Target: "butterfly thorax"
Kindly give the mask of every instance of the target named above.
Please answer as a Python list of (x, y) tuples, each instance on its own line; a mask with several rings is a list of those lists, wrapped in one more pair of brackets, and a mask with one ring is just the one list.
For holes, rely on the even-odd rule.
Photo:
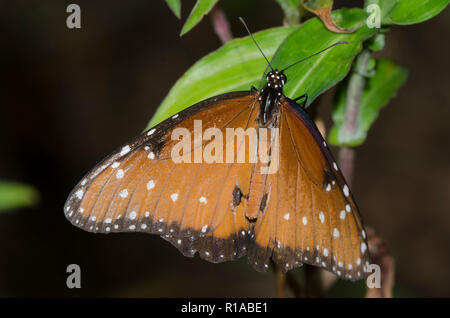
[(276, 120), (277, 115), (279, 111), (280, 102), (283, 97), (282, 89), (287, 80), (286, 76), (282, 72), (275, 69), (267, 74), (266, 80), (267, 82), (266, 86), (260, 91), (260, 95), (258, 99), (260, 103), (259, 121), (261, 126), (266, 127), (271, 126)]

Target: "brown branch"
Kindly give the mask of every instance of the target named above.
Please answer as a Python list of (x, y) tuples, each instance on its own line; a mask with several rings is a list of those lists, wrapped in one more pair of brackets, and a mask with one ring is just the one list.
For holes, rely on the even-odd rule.
[(211, 11), (210, 15), (212, 20), (213, 27), (215, 32), (218, 36), (222, 43), (223, 44), (231, 40), (233, 37), (230, 27), (229, 23), (224, 12), (219, 5), (215, 5)]
[(353, 179), (354, 167), (355, 154), (355, 150), (352, 148), (347, 147), (343, 147), (339, 150), (338, 159), (339, 165), (342, 172), (346, 180), (347, 184), (351, 187)]
[(311, 298), (323, 297), (325, 293), (322, 277), (323, 270), (319, 267), (314, 266), (305, 264), (304, 266), (305, 276), (305, 289), (306, 297)]
[(305, 291), (293, 274), (292, 271), (290, 271), (286, 273), (286, 281), (288, 286), (292, 291), (294, 295), (294, 297), (299, 298), (305, 297)]
[(389, 253), (382, 238), (376, 235), (375, 231), (371, 227), (366, 227), (368, 238), (369, 251), (371, 252), (372, 262), (379, 265), (381, 270), (380, 280), (381, 282), (381, 288), (368, 288), (366, 294), (365, 298), (392, 298), (393, 294), (393, 290), (395, 277), (395, 260)]
[[(363, 49), (356, 60), (355, 67), (350, 77), (349, 84), (347, 89), (345, 119), (343, 126), (343, 132), (345, 136), (351, 137), (357, 132), (358, 126), (358, 119), (361, 97), (366, 83), (367, 71), (371, 56), (371, 51), (367, 49)], [(376, 235), (373, 229), (366, 227), (366, 231), (368, 236), (368, 243), (373, 263), (378, 264), (381, 270), (381, 288), (368, 288), (366, 295), (369, 298), (388, 298), (392, 297), (392, 290), (394, 285), (395, 267), (395, 262), (392, 256), (388, 252), (382, 239)], [(355, 152), (354, 148), (342, 147), (339, 152), (339, 164), (348, 184), (351, 185), (353, 180), (355, 156)]]
[[(358, 55), (354, 69), (350, 77), (346, 95), (345, 118), (343, 125), (343, 132), (345, 136), (353, 136), (356, 132), (358, 128), (358, 118), (361, 99), (366, 80), (366, 75), (371, 56), (371, 50), (365, 49)], [(342, 147), (339, 152), (339, 164), (348, 184), (352, 185), (354, 167), (355, 153), (354, 148)]]
[(282, 298), (286, 297), (286, 276), (282, 271), (281, 267), (272, 260), (271, 261), (273, 270), (274, 270), (276, 276), (277, 288), (277, 296), (278, 298)]

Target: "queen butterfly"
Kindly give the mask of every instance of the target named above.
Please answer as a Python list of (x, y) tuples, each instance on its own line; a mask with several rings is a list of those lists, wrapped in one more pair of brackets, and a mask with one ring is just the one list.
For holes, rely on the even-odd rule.
[[(92, 169), (73, 189), (65, 204), (65, 215), (71, 223), (87, 231), (97, 233), (126, 232), (143, 232), (157, 234), (173, 244), (186, 256), (192, 257), (197, 253), (204, 259), (215, 263), (232, 260), (247, 255), (249, 263), (258, 271), (266, 271), (270, 259), (279, 264), (284, 272), (305, 264), (315, 265), (332, 272), (343, 279), (356, 280), (364, 278), (369, 258), (366, 236), (357, 207), (348, 187), (327, 145), (314, 123), (296, 102), (303, 98), (306, 104), (307, 94), (292, 100), (283, 95), (282, 89), (287, 80), (284, 71), (298, 62), (281, 71), (275, 70), (264, 55), (271, 69), (266, 77), (267, 83), (264, 88), (224, 94), (207, 99), (184, 110), (155, 126), (119, 148)], [(243, 146), (246, 141), (234, 143), (236, 136), (216, 144), (221, 133), (234, 129), (250, 129), (272, 128), (270, 138), (258, 132), (257, 139), (266, 141), (269, 153), (278, 152), (279, 163), (275, 172), (263, 173), (261, 162), (251, 162), (252, 152)], [(209, 151), (213, 154), (227, 151), (227, 146), (232, 140), (233, 160), (196, 161), (196, 154)], [(195, 132), (198, 121), (213, 131), (206, 140), (196, 140)], [(189, 144), (194, 133), (194, 148), (179, 149), (180, 133), (174, 138), (175, 131), (188, 134)], [(173, 154), (175, 148), (180, 156), (175, 161)], [(240, 155), (248, 160), (235, 162)]]

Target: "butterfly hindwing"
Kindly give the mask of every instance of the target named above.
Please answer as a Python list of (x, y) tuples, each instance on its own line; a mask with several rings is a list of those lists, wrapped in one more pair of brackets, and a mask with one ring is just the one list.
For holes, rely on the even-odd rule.
[[(364, 268), (369, 259), (366, 239), (358, 210), (346, 183), (325, 142), (315, 126), (297, 104), (287, 99), (281, 108), (278, 124), (280, 131), (280, 163), (278, 173), (269, 175), (267, 190), (271, 194), (267, 210), (256, 220), (255, 233), (255, 251), (269, 246), (273, 254), (272, 258), (286, 271), (305, 263), (319, 266), (334, 273), (343, 278), (354, 280), (362, 278), (365, 274)], [(252, 264), (263, 261), (256, 252), (250, 255)]]

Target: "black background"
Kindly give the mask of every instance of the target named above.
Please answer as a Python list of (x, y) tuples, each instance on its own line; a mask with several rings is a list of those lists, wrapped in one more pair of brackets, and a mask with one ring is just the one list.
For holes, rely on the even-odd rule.
[[(245, 260), (217, 265), (202, 260), (185, 258), (167, 242), (156, 236), (139, 234), (95, 235), (81, 231), (65, 220), (62, 208), (68, 193), (85, 172), (111, 151), (143, 130), (159, 104), (177, 79), (198, 59), (221, 46), (208, 17), (183, 38), (178, 37), (182, 24), (162, 0), (148, 1), (77, 1), (82, 10), (82, 29), (70, 30), (65, 27), (67, 1), (36, 1), (17, 0), (0, 3), (1, 74), (0, 97), (0, 179), (20, 181), (34, 185), (40, 191), (41, 199), (36, 207), (0, 213), (0, 296), (106, 297), (111, 296), (140, 297), (216, 296), (237, 297), (275, 296), (275, 275), (258, 273), (245, 264)], [(417, 25), (392, 28), (388, 35), (386, 49), (376, 55), (391, 58), (409, 69), (407, 83), (381, 114), (363, 147), (358, 148), (353, 190), (366, 224), (373, 226), (386, 242), (397, 262), (397, 285), (403, 296), (450, 296), (450, 149), (449, 40), (450, 18), (447, 9), (433, 20)], [(282, 24), (282, 12), (273, 0), (228, 0), (220, 2), (229, 19), (235, 36), (244, 36), (245, 32), (237, 17), (242, 15), (254, 31)], [(82, 289), (70, 290), (66, 287), (66, 266), (72, 263), (80, 264), (82, 271)], [(328, 123), (333, 89), (321, 100), (320, 109)], [(183, 1), (183, 22), (195, 1)], [(337, 7), (359, 5), (361, 1), (337, 1)], [(343, 289), (352, 290), (354, 285), (346, 283)]]

